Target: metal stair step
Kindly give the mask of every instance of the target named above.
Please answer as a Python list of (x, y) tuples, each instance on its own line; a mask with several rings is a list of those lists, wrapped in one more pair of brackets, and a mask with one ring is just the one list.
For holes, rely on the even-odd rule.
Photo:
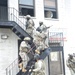
[(34, 39), (24, 30), (15, 22), (13, 22), (13, 26), (12, 31), (19, 37), (23, 40), (25, 36), (26, 37), (30, 37), (32, 41)]
[(17, 30), (13, 27), (12, 30), (14, 32)]
[(19, 38), (24, 39), (24, 36), (20, 34), (21, 35), (18, 35)]
[(18, 35), (21, 34), (20, 32), (16, 30), (15, 33), (16, 34)]

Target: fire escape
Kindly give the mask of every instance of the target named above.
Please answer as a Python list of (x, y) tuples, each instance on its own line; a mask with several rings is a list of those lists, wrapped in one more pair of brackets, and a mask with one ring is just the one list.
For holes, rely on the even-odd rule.
[[(0, 28), (9, 28), (22, 40), (26, 37), (30, 37), (31, 40), (29, 44), (31, 45), (32, 41), (33, 41), (33, 37), (30, 36), (25, 30), (25, 20), (24, 16), (22, 21), (21, 21), (18, 15), (19, 14), (19, 10), (18, 12), (15, 8), (9, 7), (10, 8), (5, 7), (1, 8), (3, 7), (0, 7), (2, 11), (5, 9), (9, 9), (8, 10), (8, 16), (7, 14), (8, 18), (9, 19), (4, 19), (4, 20), (0, 18)], [(16, 75), (19, 71), (18, 62), (18, 58), (13, 61), (15, 62), (11, 62), (13, 63), (9, 65), (6, 69), (6, 75)], [(3, 8), (4, 8), (4, 9), (3, 9)]]

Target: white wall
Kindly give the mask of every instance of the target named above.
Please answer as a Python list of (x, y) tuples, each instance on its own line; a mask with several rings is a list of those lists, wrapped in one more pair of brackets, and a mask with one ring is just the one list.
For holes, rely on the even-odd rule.
[(18, 10), (19, 9), (18, 5), (18, 1), (20, 0), (14, 0), (16, 1), (12, 0), (8, 0), (8, 7), (12, 7)]
[[(6, 73), (5, 69), (18, 57), (18, 37), (9, 29), (1, 29), (0, 27), (0, 75), (6, 75)], [(9, 36), (8, 39), (1, 39), (1, 35), (8, 35)]]
[[(74, 42), (75, 36), (74, 31), (75, 33), (75, 25), (74, 27), (75, 23), (75, 19), (74, 21), (75, 15), (75, 8), (74, 10), (75, 4), (74, 5), (75, 1), (73, 0), (69, 1), (71, 0), (66, 0), (65, 3), (65, 7), (66, 15), (65, 24), (67, 27), (67, 41), (65, 45), (64, 44), (65, 48), (65, 51), (64, 49), (65, 53), (65, 62), (68, 56), (68, 54), (70, 54), (75, 53), (75, 47)], [(69, 75), (71, 75), (69, 72), (69, 70), (66, 65), (66, 73)], [(66, 62), (64, 63), (66, 64)]]

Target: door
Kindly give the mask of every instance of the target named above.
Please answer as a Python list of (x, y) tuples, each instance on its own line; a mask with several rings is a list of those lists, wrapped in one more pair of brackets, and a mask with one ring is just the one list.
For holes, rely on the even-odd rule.
[(7, 0), (0, 0), (0, 21), (7, 21), (8, 19), (8, 11), (7, 4)]
[(50, 74), (48, 75), (64, 75), (65, 71), (64, 73), (64, 61), (63, 57), (64, 59), (63, 52), (63, 47), (59, 46), (55, 47), (51, 47), (52, 50), (49, 56), (49, 72)]

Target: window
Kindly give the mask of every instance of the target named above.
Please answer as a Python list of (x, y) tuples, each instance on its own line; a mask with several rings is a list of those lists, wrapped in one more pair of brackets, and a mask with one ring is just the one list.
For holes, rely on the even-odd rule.
[(45, 18), (52, 18), (57, 19), (57, 0), (44, 0), (44, 14)]
[(24, 16), (29, 15), (33, 17), (34, 17), (34, 0), (19, 0), (19, 11), (20, 11), (19, 15)]

